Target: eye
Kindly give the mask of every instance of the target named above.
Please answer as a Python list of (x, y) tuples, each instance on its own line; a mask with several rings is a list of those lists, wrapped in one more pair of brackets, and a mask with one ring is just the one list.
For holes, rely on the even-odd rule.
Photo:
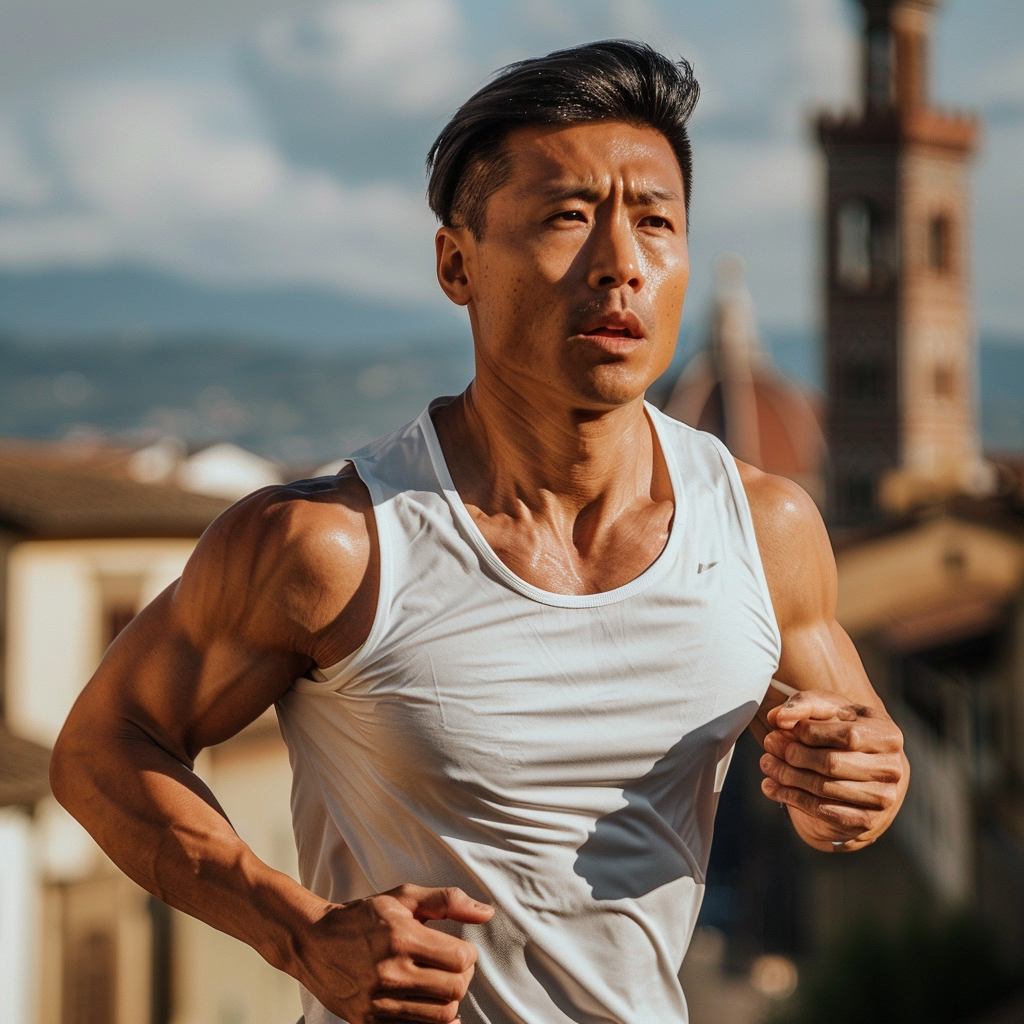
[(585, 213), (580, 210), (563, 210), (548, 219), (554, 222), (574, 222), (585, 223), (587, 218)]
[(645, 227), (651, 227), (657, 229), (663, 229), (672, 230), (672, 223), (666, 218), (659, 215), (650, 215), (641, 219), (640, 226)]

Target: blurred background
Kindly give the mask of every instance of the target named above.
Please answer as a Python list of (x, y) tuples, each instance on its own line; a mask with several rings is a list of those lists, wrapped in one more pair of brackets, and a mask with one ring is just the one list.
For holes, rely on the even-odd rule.
[[(824, 510), (838, 558), (839, 616), (905, 733), (914, 773), (908, 802), (892, 834), (857, 856), (822, 857), (795, 841), (784, 815), (758, 793), (757, 747), (741, 741), (722, 799), (704, 910), (683, 974), (695, 1024), (1024, 1022), (1024, 104), (1024, 6), (1017, 0), (660, 0), (338, 0), (182, 0), (0, 0), (0, 1020), (14, 1024), (292, 1024), (300, 1012), (295, 986), (242, 945), (168, 909), (123, 878), (47, 793), (46, 758), (66, 713), (112, 637), (177, 574), (205, 525), (232, 500), (265, 483), (332, 470), (349, 451), (415, 416), (433, 395), (458, 393), (473, 376), (468, 324), (433, 281), (433, 221), (424, 200), (424, 153), (457, 104), (506, 62), (599, 37), (634, 37), (692, 61), (703, 92), (693, 123), (692, 276), (676, 361), (648, 397), (675, 417), (718, 433), (738, 456), (800, 481)], [(289, 763), (271, 713), (197, 765), (256, 854), (295, 874), (288, 806)]]

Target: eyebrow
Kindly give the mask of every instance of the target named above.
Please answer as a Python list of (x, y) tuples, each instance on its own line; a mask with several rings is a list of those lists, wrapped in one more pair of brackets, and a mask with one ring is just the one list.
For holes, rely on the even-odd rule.
[[(594, 186), (582, 184), (560, 184), (556, 183), (543, 190), (545, 200), (552, 202), (574, 199), (593, 204), (599, 203), (604, 195)], [(635, 192), (627, 192), (627, 201), (633, 205), (648, 206), (681, 201), (679, 195), (672, 190), (656, 187), (648, 187)]]

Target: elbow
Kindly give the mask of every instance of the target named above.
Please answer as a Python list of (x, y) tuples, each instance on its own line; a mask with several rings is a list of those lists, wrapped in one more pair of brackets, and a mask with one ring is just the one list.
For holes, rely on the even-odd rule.
[(79, 787), (75, 785), (84, 776), (83, 754), (82, 745), (77, 739), (75, 730), (70, 720), (64, 727), (58, 737), (52, 752), (49, 765), (49, 783), (52, 794), (61, 806), (77, 817), (75, 810)]

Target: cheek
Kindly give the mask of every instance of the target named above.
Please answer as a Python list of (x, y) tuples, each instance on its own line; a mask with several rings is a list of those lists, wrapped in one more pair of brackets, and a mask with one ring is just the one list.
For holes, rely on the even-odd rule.
[(681, 312), (687, 289), (689, 277), (689, 265), (687, 260), (679, 259), (669, 263), (663, 262), (653, 263), (647, 274), (647, 285), (656, 312), (656, 316), (659, 326), (677, 320)]

